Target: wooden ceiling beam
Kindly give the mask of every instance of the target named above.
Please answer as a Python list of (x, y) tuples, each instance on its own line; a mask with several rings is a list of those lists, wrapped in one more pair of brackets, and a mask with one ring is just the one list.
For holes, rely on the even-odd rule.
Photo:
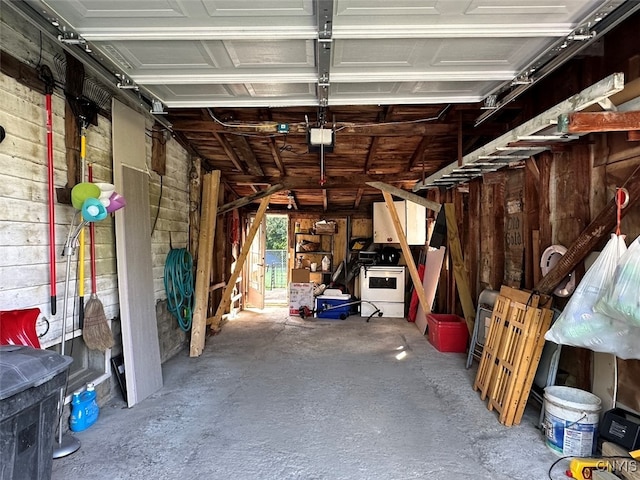
[[(343, 123), (337, 122), (336, 127), (336, 136), (374, 136), (396, 137), (409, 136), (442, 135), (457, 135), (457, 125), (441, 123), (392, 123), (376, 125), (370, 124)], [(176, 119), (172, 129), (177, 132), (206, 133), (249, 133), (258, 135), (262, 134), (266, 136), (277, 134), (277, 124), (273, 122), (266, 122), (262, 124), (236, 124), (232, 127), (226, 127), (212, 121), (188, 120)], [(290, 124), (290, 129), (287, 135), (307, 135), (307, 126), (303, 124)]]
[(213, 137), (219, 142), (228, 158), (230, 159), (236, 169), (242, 173), (247, 173), (236, 154), (234, 149), (225, 137), (219, 133), (213, 132)]
[(364, 191), (364, 189), (362, 188), (358, 188), (354, 202), (354, 209), (358, 209), (360, 205)]
[(232, 144), (239, 153), (239, 157), (247, 164), (248, 173), (255, 175), (264, 175), (264, 172), (257, 159), (255, 154), (246, 137), (237, 135), (228, 143)]
[(373, 137), (367, 156), (363, 170), (364, 174), (369, 172), (378, 148), (379, 141), (380, 137)]
[(560, 115), (558, 121), (558, 130), (564, 133), (584, 133), (640, 130), (640, 111), (626, 111), (622, 112), (612, 111), (605, 111), (603, 112), (574, 112), (567, 114)]
[[(317, 179), (307, 176), (266, 176), (260, 177), (256, 176), (231, 174), (224, 176), (224, 180), (233, 184), (237, 184), (272, 185), (278, 183), (282, 183), (287, 189), (294, 190), (312, 189), (316, 190), (321, 188), (318, 183)], [(415, 182), (420, 176), (415, 172), (403, 172), (403, 173), (383, 175), (366, 175), (360, 174), (340, 176), (328, 176), (324, 187), (329, 188), (356, 188), (365, 186), (367, 182), (381, 181), (387, 183)]]
[[(378, 136), (374, 136), (371, 143), (367, 157), (365, 163), (363, 171), (365, 174), (369, 172), (374, 159), (377, 153), (380, 141)], [(393, 114), (394, 110), (393, 106), (389, 106), (379, 113), (378, 118), (378, 122), (389, 122)]]
[(420, 143), (414, 152), (408, 163), (407, 170), (410, 170), (415, 167), (418, 163), (423, 161), (425, 152), (426, 150), (433, 140), (433, 136), (424, 136)]
[(276, 165), (282, 176), (286, 176), (286, 170), (281, 156), (280, 151), (277, 146), (274, 138), (269, 139), (269, 147), (273, 158)]

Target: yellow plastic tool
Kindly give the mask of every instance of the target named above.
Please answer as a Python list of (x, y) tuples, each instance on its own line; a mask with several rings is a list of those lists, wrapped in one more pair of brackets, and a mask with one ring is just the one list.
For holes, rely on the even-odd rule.
[(568, 473), (566, 474), (573, 478), (579, 480), (591, 480), (593, 477), (593, 471), (595, 470), (612, 472), (612, 465), (608, 460), (603, 458), (575, 458), (570, 461)]

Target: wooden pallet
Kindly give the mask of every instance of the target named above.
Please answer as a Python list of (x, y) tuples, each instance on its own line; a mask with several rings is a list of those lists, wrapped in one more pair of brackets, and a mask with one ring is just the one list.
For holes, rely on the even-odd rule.
[(552, 310), (544, 308), (542, 311), (540, 322), (540, 327), (537, 332), (535, 340), (536, 344), (532, 352), (531, 358), (526, 360), (529, 365), (527, 373), (521, 386), (523, 388), (519, 394), (514, 394), (514, 400), (519, 398), (512, 423), (504, 423), (508, 426), (515, 424), (519, 424), (522, 418), (531, 390), (536, 373), (542, 354), (545, 343), (544, 335), (549, 329), (551, 325), (553, 314)]
[(499, 412), (499, 421), (507, 426), (518, 424), (521, 420), (544, 344), (544, 334), (550, 326), (552, 315), (550, 310), (537, 308), (540, 298), (536, 295), (508, 287), (502, 287), (494, 306), (488, 337), (485, 343), (474, 385), (474, 390), (480, 390), (482, 400), (488, 397), (487, 408)]
[(521, 304), (528, 304), (532, 307), (537, 307), (539, 300), (539, 296), (530, 294), (507, 286), (502, 286), (499, 295), (496, 300), (490, 321), (490, 326), (488, 335), (482, 353), (479, 366), (474, 385), (474, 391), (480, 389), (481, 393), (481, 399), (484, 400), (490, 387), (490, 382), (492, 378), (498, 352), (502, 342), (503, 334), (508, 327), (509, 315), (511, 315), (512, 303), (517, 302)]
[(474, 390), (480, 390), (481, 399), (485, 400), (496, 359), (498, 350), (503, 332), (503, 326), (507, 321), (507, 317), (510, 311), (511, 301), (505, 296), (499, 295), (496, 300), (490, 321), (490, 326), (488, 335), (482, 353), (474, 385)]

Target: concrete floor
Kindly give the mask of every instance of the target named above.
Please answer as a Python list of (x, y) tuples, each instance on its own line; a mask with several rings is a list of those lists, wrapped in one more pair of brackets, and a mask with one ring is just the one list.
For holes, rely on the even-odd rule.
[(119, 398), (102, 408), (99, 421), (88, 430), (75, 434), (83, 446), (78, 452), (53, 462), (53, 480), (220, 479), (393, 479), (481, 480), (546, 479), (549, 466), (558, 458), (545, 446), (541, 433), (533, 427), (539, 411), (530, 405), (521, 425), (510, 428), (503, 427), (471, 388), (477, 364), (469, 371), (464, 369), (465, 355), (438, 353), (413, 325), (402, 319), (373, 319), (368, 323), (356, 315), (344, 321), (289, 318), (285, 309), (273, 309), (262, 315), (246, 312), (225, 325), (220, 335), (208, 338), (205, 350), (200, 358), (190, 359), (186, 350), (163, 365), (164, 387), (156, 394), (129, 410)]

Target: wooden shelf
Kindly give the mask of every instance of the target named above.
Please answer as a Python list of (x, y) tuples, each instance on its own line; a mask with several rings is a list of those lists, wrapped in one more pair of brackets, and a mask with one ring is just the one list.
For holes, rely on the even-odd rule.
[[(294, 246), (295, 258), (301, 255), (318, 256), (328, 256), (331, 262), (331, 266), (333, 267), (334, 233), (320, 233), (296, 232), (294, 235)], [(321, 249), (329, 247), (329, 250), (308, 251), (298, 250), (299, 237), (317, 239)], [(333, 274), (332, 270), (327, 270), (325, 271), (319, 270), (315, 272), (309, 272), (312, 274)], [(317, 261), (319, 267), (320, 265), (321, 261)]]

